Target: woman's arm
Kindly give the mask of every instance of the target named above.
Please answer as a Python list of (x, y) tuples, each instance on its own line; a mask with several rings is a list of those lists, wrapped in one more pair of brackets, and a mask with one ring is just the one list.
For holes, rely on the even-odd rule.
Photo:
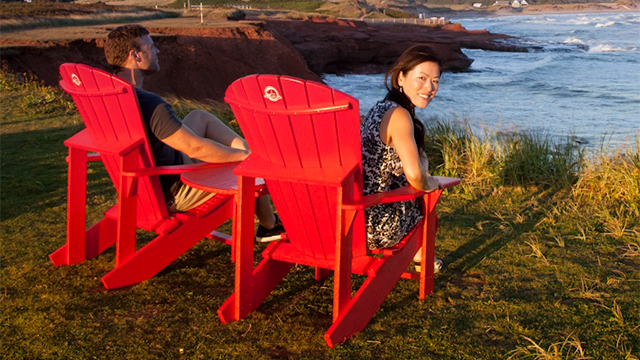
[(428, 191), (436, 189), (441, 186), (434, 177), (429, 176), (428, 167), (428, 162), (425, 156), (419, 151), (414, 138), (414, 129), (410, 114), (407, 110), (401, 107), (396, 107), (388, 110), (384, 116), (380, 126), (380, 134), (382, 141), (389, 145), (393, 145), (401, 160), (404, 173), (409, 183), (415, 188)]

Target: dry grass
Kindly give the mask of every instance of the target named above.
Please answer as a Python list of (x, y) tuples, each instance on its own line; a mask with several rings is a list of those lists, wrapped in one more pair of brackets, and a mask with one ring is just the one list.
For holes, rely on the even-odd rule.
[(586, 356), (581, 343), (577, 337), (572, 334), (568, 336), (561, 342), (553, 343), (546, 349), (528, 337), (523, 337), (531, 344), (527, 346), (521, 346), (511, 353), (508, 359), (522, 359), (545, 360), (566, 360), (570, 359), (575, 360), (582, 360), (593, 359), (593, 357)]

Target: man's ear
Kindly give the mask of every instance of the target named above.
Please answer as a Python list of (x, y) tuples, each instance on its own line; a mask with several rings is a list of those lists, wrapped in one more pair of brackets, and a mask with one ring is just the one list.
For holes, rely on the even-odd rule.
[(129, 57), (136, 62), (139, 62), (141, 59), (139, 55), (137, 50), (133, 49), (129, 51)]

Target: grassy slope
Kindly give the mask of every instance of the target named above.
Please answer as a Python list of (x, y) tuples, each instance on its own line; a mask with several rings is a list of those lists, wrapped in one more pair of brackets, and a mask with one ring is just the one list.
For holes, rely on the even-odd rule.
[[(154, 278), (131, 288), (105, 292), (99, 280), (113, 265), (113, 249), (86, 263), (55, 269), (46, 256), (64, 243), (66, 171), (64, 140), (82, 128), (81, 121), (64, 97), (50, 89), (31, 84), (19, 86), (3, 74), (1, 110), (1, 265), (2, 297), (0, 358), (8, 359), (208, 359), (217, 358), (464, 359), (534, 358), (527, 355), (549, 355), (548, 359), (582, 358), (582, 354), (595, 359), (637, 359), (640, 323), (639, 299), (640, 227), (637, 211), (630, 202), (637, 198), (638, 160), (631, 168), (612, 162), (604, 173), (596, 163), (573, 187), (554, 187), (527, 180), (515, 185), (495, 185), (501, 175), (476, 177), (467, 165), (440, 171), (454, 171), (464, 175), (466, 186), (445, 195), (439, 207), (441, 220), (436, 253), (448, 265), (436, 278), (436, 292), (420, 303), (417, 299), (417, 283), (401, 280), (366, 329), (351, 340), (330, 351), (321, 337), (331, 323), (332, 279), (316, 284), (311, 270), (298, 267), (255, 313), (239, 323), (220, 324), (215, 311), (232, 291), (233, 277), (229, 248), (211, 241), (203, 241)], [(114, 193), (99, 164), (89, 166), (88, 222), (94, 223), (114, 201)], [(610, 197), (597, 184), (627, 179), (627, 193)], [(180, 101), (178, 112), (185, 112), (195, 105)], [(620, 176), (602, 180), (603, 173), (612, 174), (622, 168)], [(586, 199), (585, 195), (601, 198), (600, 204)], [(140, 244), (151, 236), (140, 233)], [(638, 157), (637, 150), (627, 155)]]

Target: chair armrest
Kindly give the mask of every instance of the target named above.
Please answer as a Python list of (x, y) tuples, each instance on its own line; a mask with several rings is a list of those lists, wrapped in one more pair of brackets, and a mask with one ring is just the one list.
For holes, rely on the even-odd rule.
[(84, 129), (70, 138), (64, 141), (64, 144), (68, 147), (72, 147), (92, 152), (96, 152), (102, 154), (118, 155), (121, 156), (126, 154), (146, 143), (144, 139), (139, 139), (135, 141), (124, 142), (102, 143), (98, 144), (94, 143), (87, 129)]
[(133, 177), (143, 177), (159, 175), (170, 175), (181, 174), (185, 172), (193, 171), (218, 167), (225, 167), (239, 164), (239, 162), (221, 163), (206, 163), (201, 163), (184, 165), (160, 166), (140, 169), (123, 172), (121, 175)]
[[(412, 200), (423, 196), (428, 193), (436, 190), (429, 191), (429, 192), (413, 188), (410, 184), (406, 186), (386, 192), (372, 194), (362, 197), (351, 202), (342, 204), (343, 209), (348, 210), (362, 210), (379, 204)], [(443, 188), (448, 188), (460, 183), (460, 179), (447, 177), (436, 177)]]
[(353, 174), (358, 168), (357, 164), (352, 167), (340, 166), (320, 168), (322, 169), (307, 168), (295, 169), (272, 163), (252, 154), (237, 166), (233, 173), (239, 176), (248, 176), (270, 180), (286, 181), (325, 186), (341, 186), (344, 180)]

